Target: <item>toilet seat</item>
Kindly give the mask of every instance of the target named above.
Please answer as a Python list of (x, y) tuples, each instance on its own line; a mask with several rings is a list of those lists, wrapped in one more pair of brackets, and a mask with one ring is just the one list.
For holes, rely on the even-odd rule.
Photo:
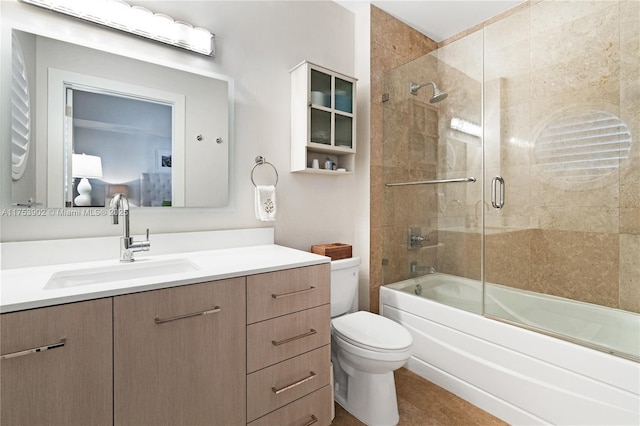
[(413, 343), (413, 337), (403, 326), (385, 317), (366, 311), (360, 311), (353, 313), (338, 317), (332, 320), (332, 328), (335, 336), (359, 348), (374, 352), (390, 353), (403, 352), (412, 347)]

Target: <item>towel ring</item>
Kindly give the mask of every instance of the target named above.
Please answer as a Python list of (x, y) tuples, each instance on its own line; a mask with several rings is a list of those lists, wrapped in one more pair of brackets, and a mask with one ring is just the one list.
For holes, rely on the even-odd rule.
[(277, 186), (278, 180), (279, 180), (279, 176), (276, 167), (271, 163), (267, 161), (266, 160), (263, 156), (257, 156), (255, 159), (255, 163), (256, 163), (253, 167), (251, 171), (251, 181), (256, 188), (257, 186), (254, 180), (254, 172), (256, 168), (260, 165), (268, 164), (272, 167), (276, 175), (276, 180), (273, 187)]

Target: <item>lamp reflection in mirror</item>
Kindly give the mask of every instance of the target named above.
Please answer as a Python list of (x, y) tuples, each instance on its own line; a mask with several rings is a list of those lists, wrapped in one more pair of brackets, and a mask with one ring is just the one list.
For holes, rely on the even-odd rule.
[(74, 204), (77, 206), (91, 206), (91, 187), (88, 178), (102, 178), (102, 170), (101, 157), (82, 154), (72, 154), (72, 176), (75, 178), (81, 178), (80, 182), (77, 185), (77, 190), (79, 194), (74, 200)]
[(23, 2), (51, 10), (112, 28), (209, 56), (215, 55), (215, 36), (208, 30), (204, 28), (194, 27), (188, 23), (177, 21), (166, 15), (152, 12), (144, 7), (130, 5), (122, 0), (20, 0)]

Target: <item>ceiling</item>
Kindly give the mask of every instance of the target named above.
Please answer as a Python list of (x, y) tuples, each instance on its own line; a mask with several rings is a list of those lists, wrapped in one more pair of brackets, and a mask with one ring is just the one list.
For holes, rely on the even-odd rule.
[[(495, 0), (491, 1), (479, 0), (374, 0), (369, 2), (437, 42), (442, 41), (522, 3), (527, 0)], [(337, 2), (350, 9), (354, 2), (347, 0)]]

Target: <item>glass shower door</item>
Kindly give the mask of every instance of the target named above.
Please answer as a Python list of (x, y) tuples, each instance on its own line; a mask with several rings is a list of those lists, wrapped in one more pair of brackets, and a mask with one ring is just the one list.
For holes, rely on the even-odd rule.
[(567, 2), (541, 2), (486, 27), (484, 31), (484, 195), (484, 245), (485, 315), (609, 352), (639, 357), (638, 314), (624, 311), (640, 312), (640, 280), (637, 266), (629, 267), (627, 253), (638, 253), (637, 225), (631, 225), (630, 215), (639, 215), (638, 199), (638, 156), (634, 151), (638, 130), (639, 99), (630, 92), (630, 80), (640, 75), (640, 63), (630, 60), (632, 40), (638, 40), (638, 23), (630, 25), (628, 16), (640, 16), (625, 9), (637, 7), (626, 2), (596, 2), (581, 5), (580, 14), (569, 13)]
[[(476, 313), (482, 313), (482, 226), (482, 129), (482, 30), (385, 73), (384, 77), (382, 174), (384, 183), (412, 183), (408, 185), (384, 186), (382, 193), (382, 208), (379, 217), (382, 246), (383, 284), (394, 283), (409, 279), (422, 283), (422, 296)], [(425, 284), (423, 277), (435, 273), (441, 275), (436, 284)], [(442, 282), (454, 282), (448, 286)]]

